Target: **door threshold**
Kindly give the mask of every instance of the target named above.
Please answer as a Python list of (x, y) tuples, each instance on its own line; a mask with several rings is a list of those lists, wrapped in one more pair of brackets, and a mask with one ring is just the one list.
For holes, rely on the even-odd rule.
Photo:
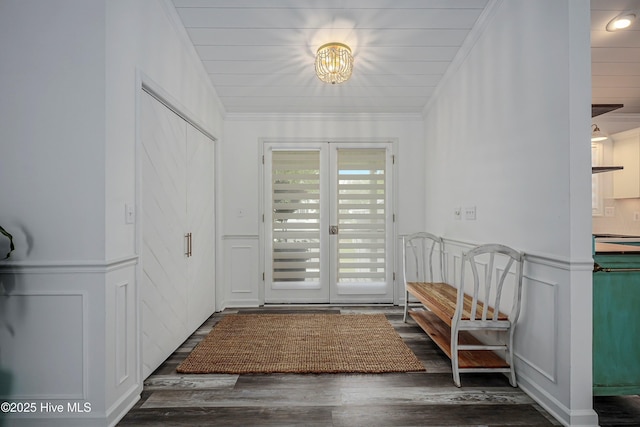
[(311, 308), (326, 307), (391, 307), (395, 307), (400, 306), (392, 303), (391, 303), (265, 303), (258, 307), (271, 308), (280, 308), (293, 307), (300, 308), (307, 307)]

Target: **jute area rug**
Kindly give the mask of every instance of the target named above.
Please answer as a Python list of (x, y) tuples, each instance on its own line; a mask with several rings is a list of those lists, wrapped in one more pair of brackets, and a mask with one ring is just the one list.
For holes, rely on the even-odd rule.
[(232, 314), (224, 317), (177, 368), (178, 373), (226, 373), (235, 374), (258, 373), (370, 373), (424, 371), (423, 365), (406, 345), (383, 314)]

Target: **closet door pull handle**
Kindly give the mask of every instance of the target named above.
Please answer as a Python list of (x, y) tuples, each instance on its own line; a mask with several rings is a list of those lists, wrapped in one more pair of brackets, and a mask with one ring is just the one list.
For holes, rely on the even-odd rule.
[(191, 257), (192, 255), (192, 232), (188, 233), (189, 239), (188, 252), (188, 256)]
[(190, 257), (191, 255), (192, 233), (186, 233), (184, 236), (186, 240), (186, 251), (185, 253), (186, 257)]

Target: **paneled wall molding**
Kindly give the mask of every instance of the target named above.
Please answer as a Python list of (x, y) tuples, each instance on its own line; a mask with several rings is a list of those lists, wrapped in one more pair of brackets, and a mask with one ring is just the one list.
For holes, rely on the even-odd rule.
[[(534, 278), (524, 275), (525, 285), (530, 288), (535, 288), (529, 290), (529, 294), (535, 290), (537, 294), (546, 296), (545, 301), (547, 309), (544, 319), (548, 328), (542, 335), (549, 340), (545, 344), (551, 347), (543, 354), (548, 355), (554, 355), (557, 353), (559, 338), (557, 323), (560, 315), (559, 308), (558, 283), (538, 278)], [(531, 369), (537, 372), (551, 382), (557, 384), (557, 368), (558, 364), (555, 355), (552, 360), (542, 361), (536, 361), (525, 355), (517, 346), (514, 352), (515, 357), (525, 364)], [(536, 326), (541, 326), (539, 322), (534, 322)], [(523, 316), (528, 314), (523, 309)], [(524, 325), (528, 329), (532, 328), (528, 325)]]
[(223, 281), (223, 297), (221, 303), (221, 307), (255, 307), (261, 304), (261, 287), (259, 259), (259, 235), (223, 235), (223, 261), (225, 265)]
[[(532, 252), (526, 252), (525, 254), (526, 262), (542, 265), (569, 271), (591, 271), (593, 268), (593, 258), (579, 259), (573, 259), (556, 255)], [(464, 249), (470, 249), (480, 244), (487, 243), (489, 242), (474, 242), (448, 238), (444, 237), (445, 250), (448, 244), (460, 247)]]
[(564, 257), (560, 257), (556, 255), (550, 255), (525, 252), (525, 262), (528, 262), (568, 271), (593, 271), (593, 258), (581, 259), (569, 259)]
[[(9, 398), (14, 399), (67, 400), (89, 400), (90, 396), (89, 389), (89, 361), (90, 353), (88, 345), (89, 341), (89, 329), (83, 326), (89, 324), (90, 304), (89, 292), (85, 290), (81, 291), (69, 290), (45, 290), (41, 289), (23, 289), (9, 293), (13, 302), (17, 298), (26, 301), (34, 300), (42, 305), (44, 301), (59, 307), (61, 303), (54, 298), (62, 298), (72, 310), (67, 310), (66, 314), (76, 315), (83, 321), (76, 331), (71, 331), (65, 328), (55, 328), (51, 324), (46, 325), (51, 334), (59, 333), (68, 334), (63, 336), (70, 340), (78, 340), (82, 344), (77, 348), (78, 352), (67, 354), (66, 360), (76, 360), (79, 364), (79, 368), (76, 372), (76, 377), (71, 379), (77, 383), (76, 388), (71, 391), (62, 392), (54, 385), (45, 381), (40, 383), (39, 388), (23, 393), (13, 393)], [(25, 327), (23, 318), (22, 324), (18, 324), (16, 319), (10, 319), (17, 328)], [(0, 396), (6, 400), (10, 396)], [(55, 357), (49, 353), (47, 357)], [(33, 326), (29, 323), (26, 327)], [(69, 364), (64, 368), (69, 369)], [(27, 371), (17, 371), (23, 373)], [(33, 357), (25, 355), (25, 357)]]
[(103, 261), (95, 260), (81, 260), (71, 261), (67, 260), (55, 261), (5, 261), (0, 267), (0, 274), (83, 274), (106, 273), (136, 265), (138, 261), (138, 255), (135, 254), (115, 259)]
[(259, 239), (259, 235), (223, 235), (221, 240), (233, 240), (240, 239), (255, 240)]
[[(516, 350), (514, 353), (515, 358), (517, 358), (520, 362), (525, 364), (551, 382), (555, 384), (557, 383), (557, 379), (556, 372), (547, 372), (541, 367), (536, 364), (525, 357)], [(519, 377), (522, 372), (518, 372)]]
[(229, 299), (222, 302), (223, 310), (227, 308), (252, 308), (261, 306), (264, 303), (259, 299)]
[[(593, 267), (593, 260), (570, 261), (549, 255), (536, 255), (525, 254), (525, 265), (529, 264), (524, 275), (526, 295), (524, 299), (523, 314), (519, 322), (527, 335), (540, 338), (538, 345), (544, 344), (547, 351), (541, 352), (527, 342), (516, 342), (515, 354), (521, 364), (527, 365), (527, 369), (534, 371), (552, 383), (557, 383), (557, 370), (558, 362), (555, 356), (549, 359), (548, 355), (555, 355), (558, 347), (558, 331), (557, 324), (559, 317), (558, 275), (565, 275), (567, 271), (583, 270), (590, 271)], [(458, 283), (460, 276), (461, 255), (479, 243), (454, 239), (445, 239), (445, 263), (447, 274), (447, 280)], [(546, 306), (544, 316), (536, 307)]]

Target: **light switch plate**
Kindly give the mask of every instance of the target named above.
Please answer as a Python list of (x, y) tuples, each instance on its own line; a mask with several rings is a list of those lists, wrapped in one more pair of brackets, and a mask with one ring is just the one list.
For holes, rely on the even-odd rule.
[(462, 218), (462, 209), (461, 207), (458, 207), (454, 208), (454, 219), (457, 220), (461, 220)]
[(135, 222), (135, 209), (133, 205), (131, 204), (125, 204), (125, 223), (128, 224), (134, 224)]
[(615, 207), (605, 207), (604, 211), (605, 217), (611, 217), (615, 216)]

